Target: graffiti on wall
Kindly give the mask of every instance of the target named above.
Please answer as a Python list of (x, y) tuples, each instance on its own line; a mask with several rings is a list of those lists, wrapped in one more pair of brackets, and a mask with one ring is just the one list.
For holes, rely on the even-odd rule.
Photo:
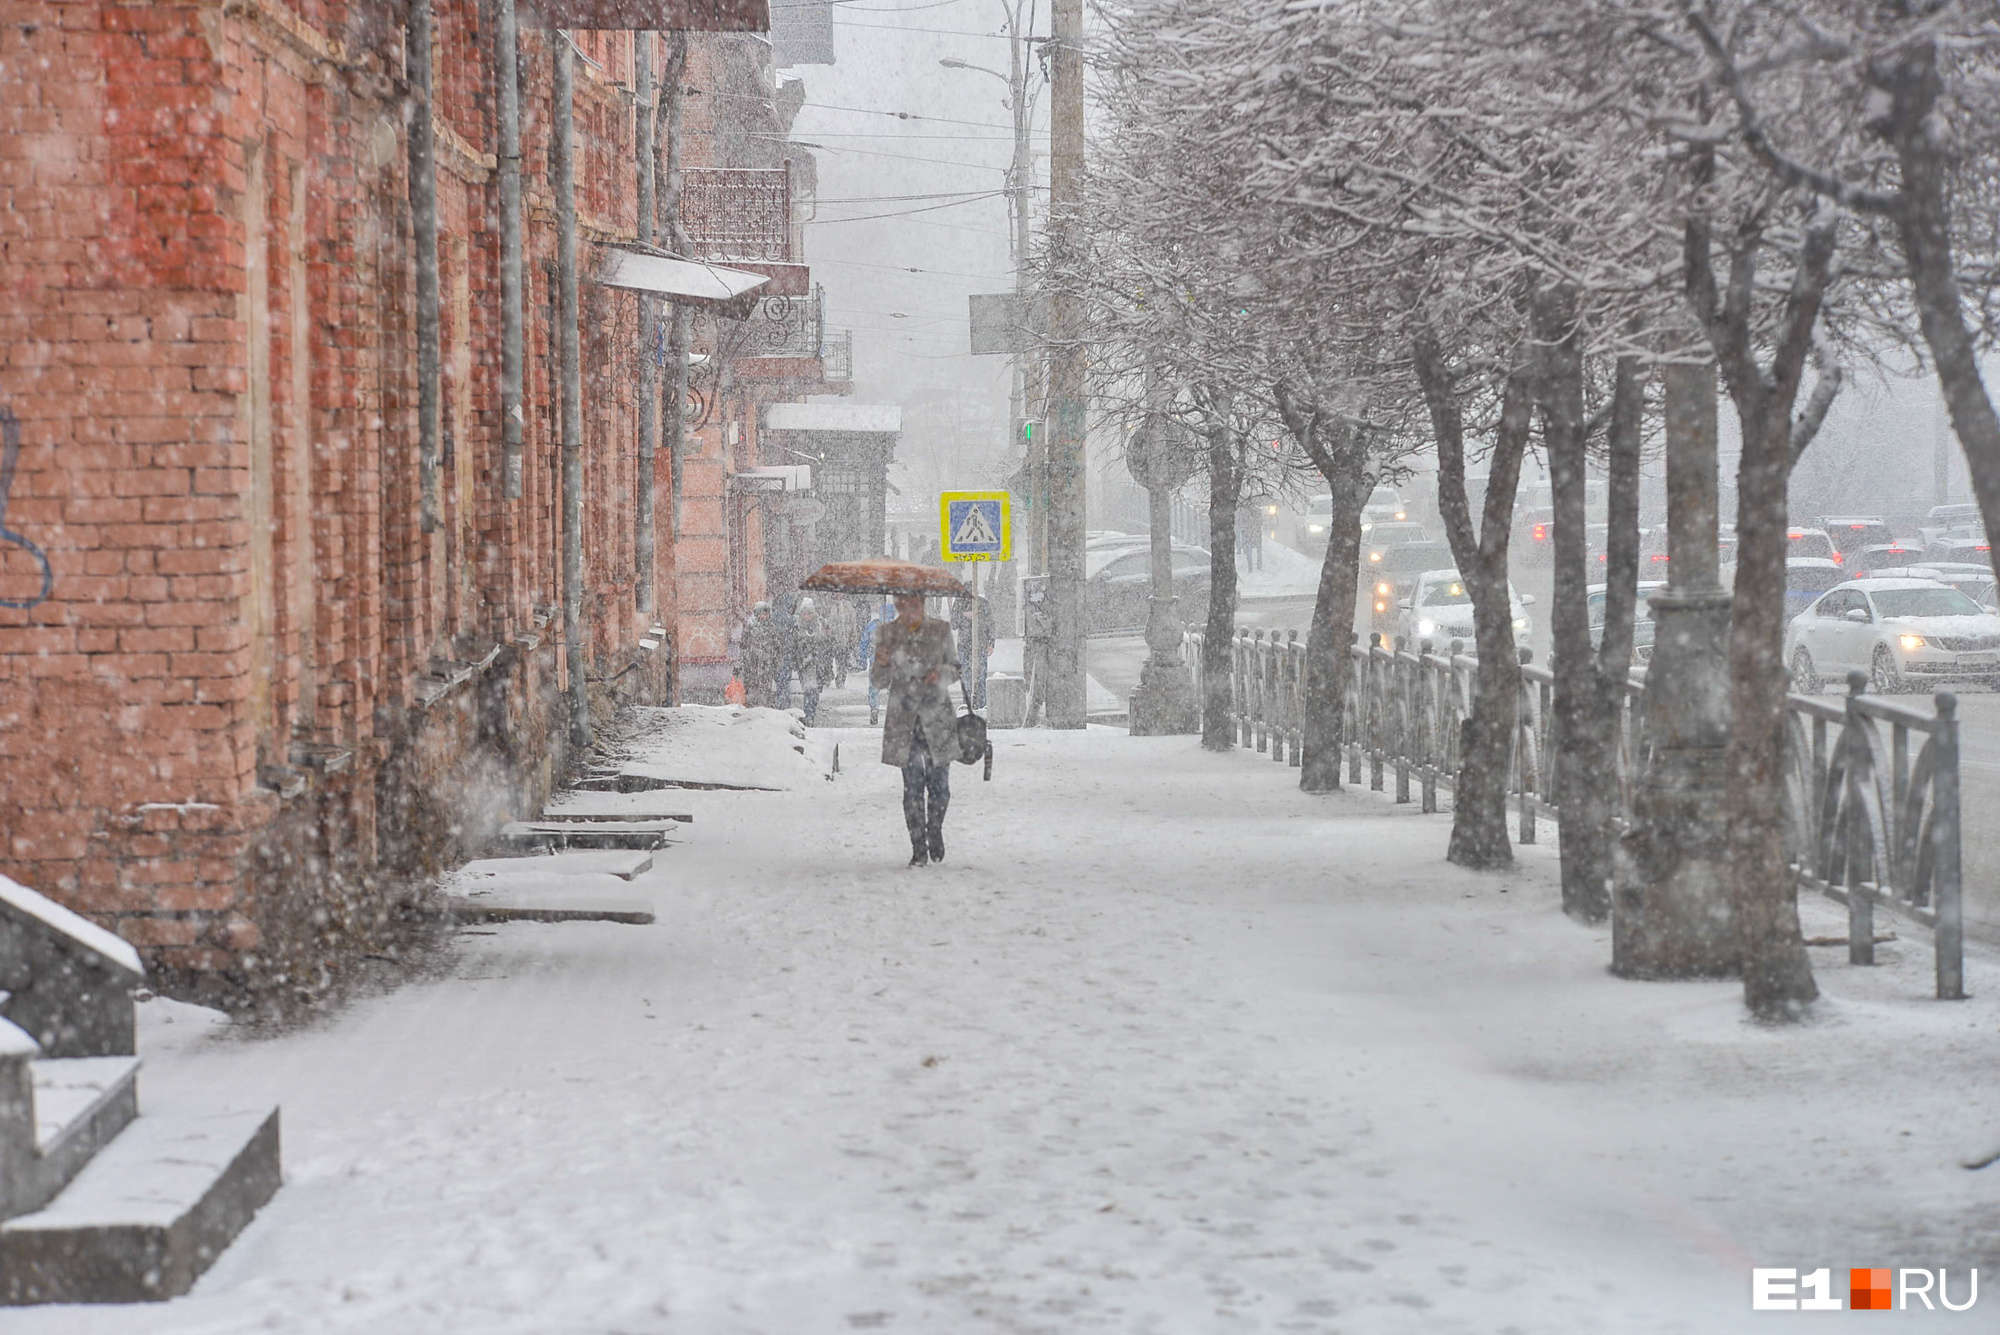
[[(48, 599), (53, 586), (53, 571), (50, 561), (41, 548), (24, 535), (7, 527), (7, 510), (17, 467), (21, 441), (20, 421), (9, 408), (0, 407), (0, 577), (25, 558), (6, 549), (17, 548), (39, 568), (39, 590), (34, 596), (26, 598), (0, 596), (0, 607), (19, 609), (31, 608)], [(13, 581), (0, 578), (0, 595), (12, 591), (8, 586)]]

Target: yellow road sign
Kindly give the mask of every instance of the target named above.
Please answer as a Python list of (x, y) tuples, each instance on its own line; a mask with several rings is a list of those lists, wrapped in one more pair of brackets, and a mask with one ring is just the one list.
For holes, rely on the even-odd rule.
[(940, 493), (941, 555), (945, 561), (1011, 561), (1011, 528), (1010, 493), (1003, 491), (968, 491)]

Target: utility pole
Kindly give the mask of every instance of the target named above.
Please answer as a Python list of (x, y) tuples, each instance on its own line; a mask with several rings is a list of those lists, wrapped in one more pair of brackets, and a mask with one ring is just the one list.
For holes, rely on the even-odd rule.
[(1634, 789), (1632, 826), (1622, 839), (1623, 865), (1614, 891), (1612, 973), (1629, 978), (1682, 978), (1735, 974), (1740, 958), (1732, 911), (1732, 880), (1726, 844), (1729, 797), (1725, 760), (1731, 723), (1728, 647), (1731, 594), (1719, 585), (1716, 368), (1713, 363), (1675, 364), (1664, 369), (1669, 521), (1669, 586), (1651, 597), (1656, 647), (1647, 674), (1646, 704), (1650, 758)]
[(1086, 721), (1083, 600), (1083, 568), (1086, 501), (1086, 432), (1084, 318), (1082, 303), (1068, 281), (1080, 260), (1084, 141), (1084, 92), (1082, 58), (1082, 0), (1052, 0), (1050, 45), (1051, 145), (1048, 235), (1052, 267), (1061, 278), (1049, 295), (1048, 538), (1047, 559), (1051, 631), (1046, 669), (1048, 722), (1054, 728), (1082, 728)]

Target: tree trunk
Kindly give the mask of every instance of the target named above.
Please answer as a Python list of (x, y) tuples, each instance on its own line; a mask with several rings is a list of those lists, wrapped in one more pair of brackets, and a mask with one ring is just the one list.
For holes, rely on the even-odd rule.
[(1510, 528), (1521, 459), (1532, 423), (1531, 383), (1527, 371), (1516, 366), (1506, 380), (1479, 530), (1473, 528), (1465, 486), (1463, 414), (1440, 346), (1427, 330), (1414, 341), (1415, 368), (1430, 412), (1439, 456), (1439, 507), (1458, 569), (1472, 599), (1479, 668), (1471, 714), (1461, 729), (1460, 765), (1454, 792), (1453, 826), (1446, 860), (1479, 870), (1507, 866), (1513, 862), (1507, 831), (1506, 797), (1517, 716), (1519, 677), (1508, 585)]
[(1566, 307), (1550, 301), (1538, 311), (1538, 338), (1542, 345), (1541, 414), (1553, 499), (1553, 590), (1550, 610), (1553, 684), (1552, 787), (1561, 816), (1558, 828), (1563, 910), (1583, 922), (1601, 922), (1609, 915), (1610, 804), (1590, 799), (1591, 792), (1603, 789), (1608, 751), (1591, 704), (1598, 697), (1597, 659), (1589, 638), (1586, 461), (1581, 354)]
[(1323, 560), (1308, 637), (1300, 786), (1306, 792), (1339, 791), (1345, 718), (1344, 704), (1353, 668), (1350, 650), (1355, 635), (1361, 515), (1375, 480), (1364, 472), (1365, 435), (1351, 424), (1343, 424), (1333, 450), (1319, 449), (1331, 466), (1320, 469), (1333, 494), (1327, 530), (1328, 546)]
[(1746, 1003), (1754, 1014), (1781, 1018), (1818, 995), (1799, 925), (1796, 887), (1784, 846), (1784, 779), (1786, 700), (1789, 681), (1782, 654), (1788, 537), (1788, 480), (1791, 456), (1788, 414), (1769, 406), (1756, 418), (1744, 413), (1738, 484), (1737, 561), (1730, 640), (1732, 727), (1727, 759), (1731, 805), (1728, 832)]
[(2000, 420), (1979, 371), (1977, 345), (1966, 324), (1950, 246), (1950, 201), (1945, 164), (1929, 125), (1940, 89), (1934, 45), (1927, 41), (1906, 45), (1868, 67), (1869, 82), (1891, 94), (1891, 114), (1886, 122), (1887, 134), (1897, 153), (1901, 185), (1899, 206), (1895, 212), (1923, 333), (1932, 354), (1951, 421), (1967, 459), (1969, 476), (1988, 532), (2000, 531)]
[(1210, 591), (1203, 646), (1202, 744), (1205, 749), (1227, 752), (1235, 746), (1235, 733), (1231, 717), (1232, 699), (1231, 654), (1237, 602), (1236, 525), (1244, 472), (1235, 432), (1231, 429), (1226, 405), (1207, 414), (1206, 431), (1210, 488)]
[(1707, 219), (1696, 217), (1687, 224), (1684, 273), (1688, 294), (1707, 331), (1741, 423), (1736, 568), (1729, 646), (1732, 720), (1726, 762), (1729, 805), (1727, 840), (1746, 1006), (1761, 1018), (1791, 1018), (1818, 995), (1799, 925), (1796, 884), (1784, 849), (1784, 776), (1787, 673), (1782, 658), (1789, 473), (1811, 432), (1796, 430), (1791, 420), (1835, 248), (1834, 222), (1815, 218), (1800, 245), (1783, 315), (1774, 332), (1769, 367), (1759, 364), (1752, 326), (1756, 257), (1763, 238), (1754, 227), (1735, 232), (1726, 301), (1715, 283)]
[(1620, 718), (1632, 657), (1639, 541), (1638, 513), (1643, 391), (1635, 358), (1618, 360), (1608, 441), (1608, 525), (1605, 568), (1605, 616), (1601, 637), (1581, 681), (1573, 719), (1564, 725), (1560, 743), (1569, 770), (1562, 778), (1560, 840), (1564, 911), (1584, 922), (1599, 923), (1609, 916), (1618, 832), (1619, 792), (1616, 776)]

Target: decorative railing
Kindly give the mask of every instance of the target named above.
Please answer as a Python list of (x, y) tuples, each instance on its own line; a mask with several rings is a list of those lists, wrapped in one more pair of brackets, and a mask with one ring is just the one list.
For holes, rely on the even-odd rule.
[(694, 256), (719, 261), (788, 262), (792, 260), (792, 217), (790, 173), (785, 169), (693, 168), (682, 171), (680, 218)]
[[(1931, 929), (1936, 953), (1936, 994), (1941, 1000), (1964, 997), (1958, 727), (1955, 696), (1937, 692), (1932, 712), (1867, 693), (1867, 676), (1853, 672), (1844, 701), (1791, 694), (1787, 707), (1786, 842), (1800, 886), (1826, 894), (1848, 907), (1850, 961), (1873, 964), (1877, 905)], [(1350, 648), (1353, 666), (1344, 704), (1343, 752), (1350, 783), (1382, 792), (1392, 771), (1397, 803), (1412, 801), (1412, 780), (1424, 811), (1433, 813), (1457, 774), (1460, 727), (1470, 714), (1479, 664), (1457, 640), (1441, 655), (1427, 641), (1415, 648), (1390, 648), (1375, 634), (1369, 645)], [(1230, 645), (1230, 720), (1237, 744), (1294, 766), (1300, 764), (1305, 709), (1306, 645), (1296, 632), (1238, 631)], [(1552, 702), (1554, 675), (1524, 655), (1509, 785), (1519, 815), (1518, 841), (1535, 843), (1538, 818), (1560, 816), (1549, 787), (1563, 740)], [(1644, 672), (1633, 672), (1619, 715), (1615, 781), (1625, 813), (1648, 757)], [(1202, 633), (1184, 637), (1183, 654), (1202, 700)]]

